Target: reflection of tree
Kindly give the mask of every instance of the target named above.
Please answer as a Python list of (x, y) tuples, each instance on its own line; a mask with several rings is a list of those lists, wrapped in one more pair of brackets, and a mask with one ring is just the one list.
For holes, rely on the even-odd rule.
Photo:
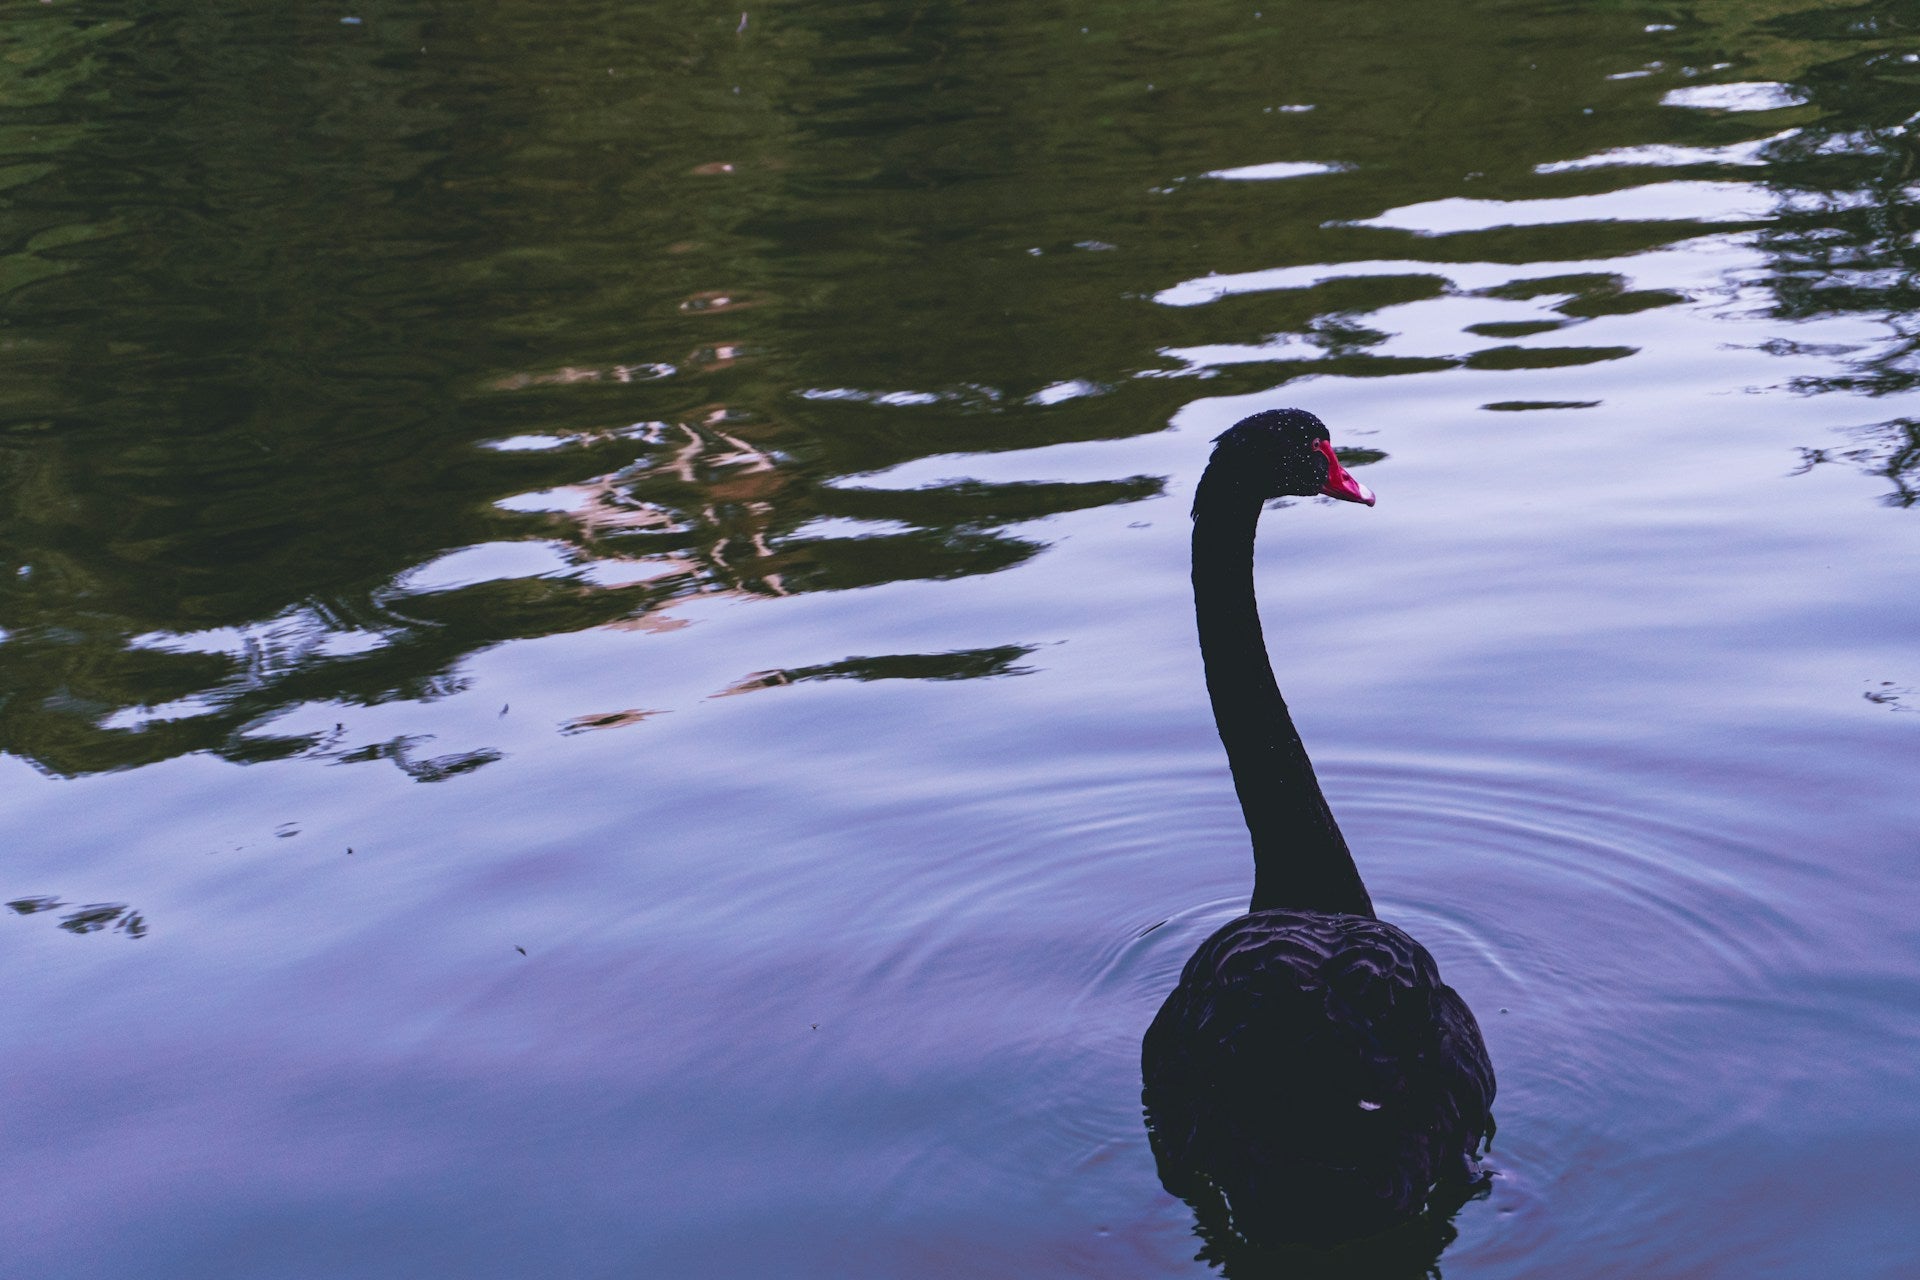
[[(275, 736), (265, 722), (292, 705), (438, 698), (461, 689), (460, 661), (487, 645), (591, 626), (666, 627), (674, 601), (716, 590), (766, 596), (990, 572), (1030, 557), (1041, 545), (1009, 526), (1158, 491), (1155, 481), (878, 489), (843, 477), (947, 451), (1032, 444), (1033, 407), (966, 398), (915, 410), (796, 396), (815, 381), (780, 351), (832, 345), (811, 316), (802, 330), (750, 222), (776, 206), (793, 126), (770, 102), (818, 47), (801, 22), (781, 37), (736, 38), (737, 12), (710, 23), (607, 4), (589, 74), (530, 14), (395, 6), (361, 25), (245, 4), (218, 13), (163, 0), (124, 22), (52, 8), (9, 26), (1, 154), (0, 319), (8, 329), (9, 380), (0, 391), (0, 747), (57, 774), (80, 774), (205, 750), (243, 761), (301, 752), (389, 761), (424, 781), (483, 766), (490, 754), (440, 758), (416, 735), (376, 744)], [(427, 580), (449, 553), (504, 544), (547, 549), (545, 570), (452, 585)]]
[(1920, 421), (1905, 418), (1853, 429), (1849, 433), (1862, 442), (1852, 447), (1803, 447), (1796, 475), (1830, 462), (1844, 461), (1887, 479), (1894, 487), (1883, 499), (1889, 506), (1910, 507), (1920, 501)]
[[(110, 930), (137, 939), (145, 937), (149, 929), (142, 913), (124, 904), (96, 904), (80, 906), (60, 917), (58, 927), (67, 932), (82, 935)], [(69, 905), (52, 896), (35, 896), (8, 901), (5, 905), (16, 914), (25, 916), (54, 910)]]
[[(1000, 527), (1086, 507), (1137, 500), (1158, 493), (1160, 484), (1146, 477), (1095, 483), (945, 483), (907, 490), (837, 484), (779, 447), (793, 432), (769, 429), (763, 445), (752, 442), (763, 430), (751, 417), (710, 405), (693, 420), (619, 433), (621, 467), (529, 495), (547, 517), (528, 526), (568, 540), (580, 561), (616, 577), (692, 580), (696, 589), (778, 595), (793, 590), (843, 589), (905, 579), (954, 577), (1006, 567), (1031, 555), (1038, 545), (997, 532)], [(520, 442), (532, 476), (545, 466), (569, 466), (564, 440), (537, 451)], [(841, 525), (859, 530), (842, 536), (818, 530)]]
[[(595, 626), (658, 625), (674, 600), (721, 590), (769, 596), (989, 572), (1025, 560), (1039, 545), (1000, 531), (1004, 526), (1074, 509), (1150, 496), (1160, 485), (1149, 479), (1077, 484), (943, 484), (909, 491), (835, 485), (746, 442), (739, 433), (703, 421), (675, 424), (647, 440), (621, 433), (570, 448), (501, 455), (493, 486), (516, 473), (535, 484), (558, 467), (577, 472), (585, 455), (615, 453), (624, 465), (537, 494), (550, 510), (501, 514), (491, 531), (504, 538), (536, 538), (560, 551), (553, 572), (446, 589), (413, 589), (405, 568), (366, 589), (293, 603), (264, 621), (195, 632), (133, 635), (130, 620), (90, 615), (102, 630), (24, 626), (0, 645), (0, 675), (11, 696), (0, 712), (9, 748), (57, 772), (80, 772), (206, 749), (241, 761), (318, 750), (343, 761), (389, 759), (419, 780), (433, 781), (481, 766), (497, 753), (435, 759), (413, 738), (349, 749), (324, 736), (278, 739), (250, 728), (283, 708), (305, 702), (433, 699), (463, 687), (450, 673), (462, 657), (485, 645)], [(962, 674), (1002, 674), (1006, 665), (990, 663)], [(136, 720), (125, 708), (156, 707)]]
[[(1499, 201), (1540, 194), (1543, 165), (1645, 142), (1750, 143), (1754, 121), (1659, 106), (1671, 77), (1764, 46), (1756, 74), (1808, 83), (1824, 122), (1780, 147), (1802, 190), (1834, 192), (1833, 209), (1775, 227), (1782, 305), (1906, 316), (1905, 286), (1872, 277), (1877, 260), (1906, 269), (1898, 188), (1908, 149), (1882, 39), (1910, 16), (1904, 6), (1771, 18), (1803, 0), (1702, 0), (1701, 21), (1657, 36), (1631, 8), (1565, 5), (1529, 16), (1525, 40), (1499, 8), (1322, 6), (1259, 22), (1227, 0), (1197, 0), (1163, 16), (1098, 2), (1072, 23), (1041, 7), (788, 5), (739, 30), (739, 8), (570, 0), (565, 7), (391, 3), (356, 25), (255, 0), (27, 6), (0, 33), (0, 268), (0, 747), (68, 775), (210, 750), (238, 760), (322, 750), (418, 764), (439, 759), (413, 736), (379, 744), (274, 738), (268, 720), (294, 704), (436, 698), (458, 690), (463, 659), (490, 644), (593, 626), (671, 627), (675, 602), (709, 591), (767, 596), (990, 572), (1034, 555), (1045, 516), (1153, 493), (1153, 482), (891, 487), (871, 476), (908, 463), (1157, 431), (1194, 393), (1261, 393), (1293, 378), (1387, 376), (1473, 363), (1501, 369), (1625, 356), (1626, 348), (1510, 348), (1514, 339), (1674, 298), (1569, 276), (1561, 304), (1481, 333), (1490, 350), (1394, 356), (1369, 317), (1442, 288), (1420, 262), (1564, 262), (1566, 228), (1524, 225), (1422, 240), (1367, 222), (1387, 210), (1456, 197)], [(1322, 283), (1182, 307), (1154, 301), (1182, 280), (1313, 265)], [(1588, 224), (1581, 252), (1626, 255), (1686, 231), (1667, 222)], [(449, 558), (505, 545), (523, 561), (516, 575), (453, 583), (433, 575)], [(1798, 74), (1863, 14), (1887, 19), (1851, 61)], [(1281, 158), (1324, 162), (1324, 173), (1275, 183), (1204, 177)], [(1620, 178), (1600, 167), (1551, 174), (1555, 191), (1596, 192)], [(1412, 254), (1410, 274), (1361, 280), (1340, 265)], [(1907, 475), (1911, 453), (1890, 436), (1878, 455)], [(1845, 205), (1855, 187), (1875, 192), (1885, 217)], [(1859, 276), (1847, 297), (1820, 283), (1836, 267)], [(1182, 356), (1224, 347), (1252, 353), (1229, 363)]]
[(875, 658), (855, 657), (829, 664), (754, 673), (723, 692), (736, 694), (808, 681), (846, 679), (866, 681), (888, 679), (956, 680), (1030, 673), (1032, 669), (1013, 665), (1033, 651), (1031, 646), (1002, 646), (994, 648), (958, 651), (939, 654), (889, 655)]
[[(1527, 123), (1544, 94), (1571, 120), (1637, 27), (1632, 15), (1569, 10), (1524, 58), (1460, 15), (1417, 6), (1311, 11), (1260, 24), (1224, 0), (1182, 6), (1173, 23), (1102, 4), (1073, 24), (1044, 9), (791, 5), (740, 32), (737, 9), (570, 0), (563, 18), (530, 6), (389, 4), (357, 25), (251, 0), (210, 9), (176, 0), (104, 0), (15, 15), (0, 64), (0, 306), (10, 373), (0, 394), (0, 747), (66, 775), (202, 751), (244, 761), (295, 752), (368, 753), (431, 779), (456, 768), (413, 736), (378, 744), (274, 736), (269, 720), (292, 705), (437, 698), (460, 689), (462, 659), (487, 645), (590, 626), (667, 627), (675, 601), (715, 590), (766, 596), (992, 572), (1035, 554), (1032, 520), (1154, 493), (1153, 481), (889, 488), (860, 477), (919, 460), (1155, 431), (1193, 394), (1160, 352), (1297, 327), (1273, 298), (1180, 310), (1151, 299), (1186, 274), (1373, 253), (1372, 232), (1327, 228), (1444, 191), (1496, 153), (1514, 174), (1564, 153)], [(1372, 354), (1373, 334), (1316, 293), (1298, 320), (1325, 360), (1300, 372), (1389, 374), (1433, 365)], [(1279, 145), (1351, 167), (1287, 190), (1196, 177), (1265, 159)], [(505, 544), (550, 555), (544, 570), (430, 586), (450, 555)], [(1252, 364), (1211, 390), (1262, 390), (1290, 371)], [(1483, 89), (1532, 66), (1526, 111)], [(1326, 112), (1274, 116), (1275, 85)]]
[[(1768, 35), (1801, 53), (1807, 64), (1793, 73), (1794, 83), (1819, 113), (1818, 119), (1767, 147), (1768, 179), (1784, 193), (1782, 207), (1758, 239), (1771, 260), (1765, 281), (1779, 314), (1794, 321), (1851, 315), (1872, 319), (1887, 336), (1862, 348), (1810, 352), (1798, 343), (1779, 342), (1770, 349), (1783, 356), (1819, 355), (1845, 371), (1795, 378), (1791, 385), (1802, 392), (1839, 392), (1876, 397), (1920, 389), (1920, 213), (1913, 194), (1920, 151), (1912, 126), (1920, 71), (1911, 62), (1911, 32), (1920, 29), (1920, 2), (1886, 0), (1862, 5), (1812, 8), (1775, 17), (1763, 25)], [(1911, 419), (1903, 418), (1855, 431), (1854, 446), (1805, 450), (1805, 466), (1843, 459), (1889, 479), (1891, 504), (1913, 506), (1920, 483), (1920, 438)], [(1848, 51), (1840, 58), (1826, 57), (1837, 48)]]

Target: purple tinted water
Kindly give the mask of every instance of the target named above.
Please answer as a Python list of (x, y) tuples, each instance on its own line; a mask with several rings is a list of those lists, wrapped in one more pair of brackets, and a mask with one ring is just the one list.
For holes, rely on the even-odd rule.
[[(582, 151), (553, 182), (550, 233), (360, 285), (448, 309), (449, 350), (400, 343), (384, 366), (318, 321), (269, 379), (282, 399), (232, 409), (229, 375), (131, 350), (108, 395), (45, 370), (102, 368), (116, 323), (27, 281), (8, 297), (27, 372), (10, 401), (3, 872), (2, 1225), (23, 1276), (1198, 1275), (1190, 1211), (1159, 1189), (1139, 1117), (1138, 1038), (1194, 944), (1245, 905), (1252, 866), (1201, 683), (1186, 580), (1187, 506), (1211, 436), (1247, 411), (1299, 403), (1361, 450), (1377, 509), (1301, 500), (1265, 516), (1257, 570), (1274, 665), (1382, 913), (1422, 938), (1478, 1013), (1501, 1080), (1492, 1195), (1462, 1210), (1446, 1276), (1912, 1275), (1920, 983), (1914, 915), (1920, 733), (1911, 414), (1899, 302), (1905, 189), (1813, 183), (1823, 154), (1879, 165), (1906, 146), (1840, 72), (1899, 50), (1729, 18), (1658, 50), (1660, 16), (1469, 14), (1466, 32), (1506, 61), (1471, 113), (1512, 111), (1527, 39), (1588, 42), (1537, 100), (1523, 154), (1472, 195), (1511, 137), (1439, 145), (1410, 108), (1370, 116), (1388, 71), (1427, 68), (1418, 101), (1445, 98), (1450, 45), (1414, 50), (1362, 26), (1313, 67), (1221, 90), (1216, 77), (1259, 62), (1251, 12), (1211, 5), (1175, 32), (1099, 9), (1100, 63), (1072, 74), (1117, 99), (995, 108), (987, 49), (1025, 66), (1064, 37), (1036, 19), (942, 18), (959, 69), (879, 7), (832, 17), (801, 7), (695, 32), (615, 103), (581, 73), (551, 81), (574, 109), (527, 127)], [(362, 174), (375, 189), (494, 225), (543, 190), (537, 145), (464, 157), (438, 115), (400, 135), (425, 171)], [(378, 58), (327, 52), (417, 112), (449, 111), (404, 88), (414, 37), (458, 49), (460, 86), (517, 84), (506, 16), (396, 34)], [(84, 90), (154, 56), (129, 36), (81, 66), (68, 17), (8, 24), (64, 89), (46, 119), (85, 135)], [(1066, 141), (1005, 163), (1051, 193), (1025, 215), (992, 173), (1024, 111)], [(306, 413), (318, 432), (280, 474), (243, 450)], [(700, 287), (580, 284), (692, 258)], [(589, 205), (640, 210), (655, 180), (675, 207), (618, 213), (619, 244), (594, 244)], [(82, 195), (102, 160), (84, 140), (46, 163)], [(1709, 45), (1758, 31), (1776, 43), (1721, 70)], [(1189, 96), (1161, 109), (1120, 95), (1121, 72)], [(1750, 86), (1705, 106), (1661, 100), (1694, 80)], [(85, 204), (28, 179), (15, 216)], [(696, 185), (749, 181), (720, 226)], [(914, 95), (935, 81), (968, 102), (952, 123)], [(709, 70), (764, 99), (748, 129)], [(641, 54), (574, 32), (581, 65)], [(1569, 120), (1585, 101), (1614, 105), (1606, 139)], [(8, 261), (102, 273), (43, 244)], [(599, 137), (625, 120), (654, 150), (635, 159)], [(196, 519), (149, 538), (147, 502)], [(374, 413), (392, 385), (413, 398), (389, 430)], [(123, 426), (157, 402), (164, 447)]]

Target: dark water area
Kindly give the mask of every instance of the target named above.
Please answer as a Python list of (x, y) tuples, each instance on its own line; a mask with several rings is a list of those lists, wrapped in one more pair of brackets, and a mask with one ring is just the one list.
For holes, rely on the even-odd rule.
[(1491, 1194), (1457, 1214), (1437, 1271), (1468, 1278), (1918, 1275), (1920, 668), (1920, 4), (889, 4), (201, 5), (53, 0), (0, 13), (0, 902), (0, 1220), (12, 1273), (39, 1276), (1193, 1276), (1221, 1270), (1156, 1176), (1140, 1117), (1139, 1038), (1194, 945), (1245, 906), (1253, 867), (1201, 678), (1187, 580), (1188, 505), (1210, 438), (1246, 412), (1298, 404), (1325, 418), (1379, 507), (1297, 500), (1265, 515), (1257, 569), (1273, 662), (1381, 915), (1420, 937), (1479, 1015), (1500, 1080)]

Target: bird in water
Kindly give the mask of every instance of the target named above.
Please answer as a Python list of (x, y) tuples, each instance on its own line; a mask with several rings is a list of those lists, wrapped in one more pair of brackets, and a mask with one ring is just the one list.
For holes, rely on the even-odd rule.
[(1461, 1202), (1481, 1178), (1476, 1157), (1493, 1132), (1494, 1076), (1475, 1017), (1420, 942), (1378, 917), (1271, 672), (1258, 613), (1252, 572), (1256, 523), (1268, 499), (1316, 494), (1373, 506), (1375, 496), (1340, 465), (1325, 425), (1310, 412), (1288, 409), (1254, 414), (1219, 436), (1193, 504), (1192, 578), (1200, 644), (1211, 703), (1253, 845), (1256, 878), (1250, 909), (1201, 944), (1149, 1028), (1143, 1042), (1143, 1095), (1150, 1138), (1163, 1185), (1201, 1210), (1202, 1226), (1247, 1244), (1328, 1247), (1372, 1235)]

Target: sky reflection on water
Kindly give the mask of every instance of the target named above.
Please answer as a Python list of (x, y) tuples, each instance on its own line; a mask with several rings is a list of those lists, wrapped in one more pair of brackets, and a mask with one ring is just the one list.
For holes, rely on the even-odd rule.
[(1193, 944), (1244, 905), (1252, 868), (1200, 681), (1186, 583), (1186, 510), (1209, 437), (1245, 412), (1299, 402), (1325, 418), (1382, 501), (1366, 513), (1296, 503), (1265, 518), (1258, 569), (1278, 673), (1383, 914), (1420, 935), (1481, 1016), (1501, 1082), (1494, 1193), (1457, 1216), (1446, 1276), (1909, 1275), (1920, 1252), (1905, 1200), (1920, 987), (1913, 916), (1917, 432), (1912, 5), (1253, 9), (984, 13), (969, 7), (799, 4), (765, 12), (574, 3), (525, 13), (398, 2), (342, 15), (60, 1), (0, 18), (0, 245), (0, 902), (8, 973), (6, 1231), (22, 1273), (196, 1275), (1199, 1275), (1191, 1215), (1160, 1191), (1139, 1122), (1138, 1037)]

